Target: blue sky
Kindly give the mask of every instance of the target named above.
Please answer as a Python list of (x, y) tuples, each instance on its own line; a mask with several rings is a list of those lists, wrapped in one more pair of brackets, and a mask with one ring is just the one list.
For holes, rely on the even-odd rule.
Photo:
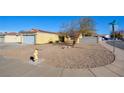
[[(18, 32), (22, 30), (28, 30), (33, 28), (36, 29), (40, 29), (53, 32), (58, 32), (60, 29), (61, 24), (64, 23), (68, 22), (72, 20), (77, 20), (81, 18), (81, 16), (0, 16), (0, 32)], [(122, 16), (89, 16), (94, 19), (96, 26), (96, 32), (100, 34), (109, 34), (110, 32), (110, 28), (109, 24), (112, 20), (116, 20), (117, 22), (118, 28), (120, 29), (124, 29), (124, 17)]]

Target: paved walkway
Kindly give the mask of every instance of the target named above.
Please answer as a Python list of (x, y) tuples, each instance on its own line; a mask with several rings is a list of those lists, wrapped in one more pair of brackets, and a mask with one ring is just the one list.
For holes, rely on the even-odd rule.
[[(1, 56), (0, 59), (1, 63), (0, 61), (0, 76), (2, 77), (6, 76), (4, 77), (15, 77), (13, 76), (18, 77), (115, 77), (124, 76), (124, 50), (122, 50), (118, 48), (117, 47), (115, 53), (116, 57), (115, 62), (111, 64), (105, 66), (89, 69), (70, 69), (56, 68), (48, 65), (43, 62), (38, 65), (39, 64), (35, 65), (31, 64), (18, 61), (10, 58), (10, 59)], [(109, 45), (103, 42), (104, 43), (101, 43), (103, 46), (110, 50), (112, 49), (112, 46)]]

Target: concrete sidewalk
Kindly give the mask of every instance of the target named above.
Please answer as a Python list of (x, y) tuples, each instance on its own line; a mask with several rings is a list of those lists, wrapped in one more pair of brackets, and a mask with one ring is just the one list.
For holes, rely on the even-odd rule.
[[(52, 67), (52, 66), (45, 64), (45, 62), (43, 62), (38, 65), (34, 65), (27, 63), (22, 62), (12, 59), (14, 60), (10, 59), (6, 59), (5, 57), (0, 57), (1, 60), (0, 65), (0, 76), (2, 77), (6, 76), (4, 77), (120, 77), (124, 76), (124, 50), (122, 50), (118, 48), (116, 48), (115, 53), (116, 56), (115, 61), (114, 63), (104, 66), (95, 68), (85, 69), (68, 69)], [(112, 46), (109, 45), (104, 42), (103, 42), (100, 44), (110, 50), (112, 50)], [(10, 62), (11, 61), (13, 62)]]
[[(124, 50), (117, 48), (115, 50), (115, 61), (111, 64), (104, 66), (95, 68), (85, 69), (71, 69), (73, 70), (68, 69), (64, 69), (62, 76), (75, 76), (73, 77), (77, 76), (81, 76), (92, 77), (90, 76), (99, 77), (123, 77), (124, 75)], [(100, 44), (109, 50), (110, 50), (111, 52), (113, 47), (104, 42), (103, 42)]]

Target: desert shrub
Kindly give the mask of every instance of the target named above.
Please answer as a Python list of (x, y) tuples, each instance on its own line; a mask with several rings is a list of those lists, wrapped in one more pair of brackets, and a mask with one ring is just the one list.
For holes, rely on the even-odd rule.
[(59, 43), (58, 39), (56, 42), (55, 40), (55, 43)]
[(59, 36), (59, 40), (62, 42), (64, 42), (64, 36)]
[(49, 41), (49, 44), (52, 44), (53, 42), (54, 41)]

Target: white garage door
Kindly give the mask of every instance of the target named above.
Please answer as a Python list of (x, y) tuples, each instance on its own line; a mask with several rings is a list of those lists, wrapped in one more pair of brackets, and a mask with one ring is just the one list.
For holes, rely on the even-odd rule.
[(23, 37), (23, 43), (26, 44), (35, 44), (35, 36), (33, 35), (27, 35)]

